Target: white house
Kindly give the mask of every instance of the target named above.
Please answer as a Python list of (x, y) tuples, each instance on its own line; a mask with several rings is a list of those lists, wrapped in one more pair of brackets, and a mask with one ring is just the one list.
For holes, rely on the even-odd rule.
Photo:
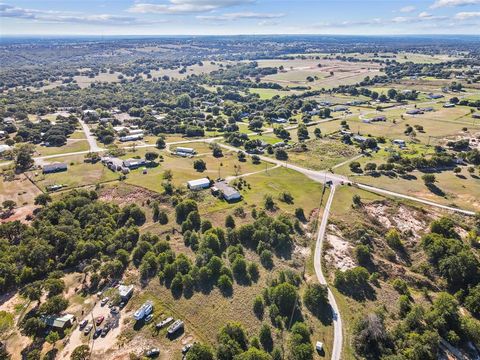
[(187, 182), (187, 187), (191, 190), (197, 190), (206, 189), (210, 187), (210, 179), (206, 178), (200, 178), (202, 179), (191, 180)]

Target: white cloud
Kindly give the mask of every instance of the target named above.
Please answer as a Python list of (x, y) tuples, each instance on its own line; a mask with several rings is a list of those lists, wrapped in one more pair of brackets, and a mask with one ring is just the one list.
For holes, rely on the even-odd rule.
[(480, 18), (480, 12), (459, 12), (453, 17), (457, 20), (461, 20), (461, 21), (465, 20), (469, 20), (475, 18)]
[(167, 4), (145, 3), (137, 3), (128, 9), (129, 12), (136, 13), (152, 13), (173, 14), (198, 13), (207, 12), (218, 9), (241, 5), (252, 3), (255, 1), (253, 0), (169, 0)]
[(417, 9), (416, 8), (415, 6), (406, 6), (402, 8), (401, 7), (400, 12), (405, 13), (410, 13)]
[(25, 19), (40, 22), (63, 23), (83, 23), (98, 24), (119, 25), (138, 24), (141, 22), (133, 17), (114, 15), (106, 14), (88, 15), (69, 12), (63, 12), (46, 10), (42, 10), (22, 8), (6, 4), (0, 4), (0, 17), (5, 18), (14, 18)]
[(480, 4), (480, 0), (436, 0), (434, 4), (430, 7), (432, 8), (453, 7), (469, 5), (473, 5)]
[(434, 16), (426, 12), (421, 12), (417, 16), (401, 17), (403, 16), (393, 18), (391, 21), (395, 23), (415, 23), (433, 21), (440, 21), (448, 19), (448, 17), (444, 16)]
[(203, 20), (226, 21), (230, 21), (242, 19), (270, 19), (279, 18), (285, 16), (285, 14), (279, 13), (266, 13), (244, 12), (239, 12), (237, 13), (228, 13), (220, 15), (201, 15), (197, 16), (198, 19)]

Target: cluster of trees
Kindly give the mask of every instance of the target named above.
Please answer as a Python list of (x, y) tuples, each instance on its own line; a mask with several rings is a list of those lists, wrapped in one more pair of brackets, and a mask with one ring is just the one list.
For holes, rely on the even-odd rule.
[[(470, 348), (469, 342), (480, 345), (480, 288), (480, 266), (475, 249), (468, 245), (468, 241), (473, 245), (477, 245), (480, 231), (480, 222), (477, 217), (476, 223), (468, 234), (467, 239), (461, 239), (457, 232), (457, 226), (451, 218), (444, 217), (432, 222), (430, 226), (430, 232), (421, 239), (420, 246), (425, 252), (432, 267), (423, 267), (425, 275), (440, 286), (446, 284), (445, 289), (430, 297), (426, 288), (422, 291), (427, 301), (415, 302), (406, 281), (397, 278), (392, 283), (393, 288), (400, 294), (398, 301), (398, 315), (400, 320), (388, 328), (384, 319), (392, 319), (392, 314), (388, 314), (384, 307), (360, 317), (355, 321), (353, 344), (357, 354), (367, 359), (437, 359), (442, 341), (447, 341), (454, 346), (462, 348), (468, 353)], [(373, 279), (373, 274), (369, 277), (368, 270), (358, 267), (347, 271), (336, 273), (335, 284), (342, 291), (354, 296)], [(385, 236), (388, 245), (395, 249), (403, 249), (399, 234), (396, 230), (391, 230)], [(435, 278), (435, 273), (443, 278), (445, 283)], [(465, 312), (462, 308), (470, 312)]]
[(92, 191), (72, 191), (62, 199), (50, 203), (48, 198), (42, 203), (46, 203), (38, 213), (31, 226), (16, 221), (0, 224), (0, 291), (4, 292), (16, 287), (43, 279), (56, 270), (79, 269), (91, 273), (92, 286), (98, 285), (101, 279), (110, 277), (115, 278), (119, 277), (129, 261), (129, 254), (135, 246), (139, 238), (138, 226), (145, 222), (145, 214), (135, 203), (122, 208), (112, 204), (97, 201), (97, 194)]

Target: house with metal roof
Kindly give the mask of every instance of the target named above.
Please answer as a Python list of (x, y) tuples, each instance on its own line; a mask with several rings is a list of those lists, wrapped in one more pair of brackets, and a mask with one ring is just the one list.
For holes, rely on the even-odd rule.
[(223, 181), (219, 181), (214, 184), (214, 187), (212, 187), (212, 193), (218, 193), (228, 202), (232, 202), (240, 200), (242, 197), (240, 193), (234, 188), (229, 185), (225, 182)]
[(53, 173), (65, 171), (67, 171), (67, 164), (65, 163), (52, 163), (54, 164), (50, 164), (44, 165), (42, 171), (44, 174)]
[(64, 330), (67, 328), (71, 327), (75, 321), (75, 316), (71, 314), (65, 314), (61, 316), (50, 315), (52, 316), (46, 316), (42, 318), (42, 319), (46, 325), (52, 328), (60, 330)]

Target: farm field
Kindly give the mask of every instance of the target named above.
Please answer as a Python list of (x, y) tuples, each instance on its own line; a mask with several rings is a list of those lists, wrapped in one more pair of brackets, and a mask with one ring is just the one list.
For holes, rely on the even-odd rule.
[[(373, 63), (352, 63), (333, 60), (323, 60), (301, 59), (287, 60), (275, 59), (273, 60), (262, 60), (258, 61), (260, 67), (278, 67), (283, 66), (285, 72), (282, 72), (264, 77), (262, 81), (279, 83), (280, 85), (288, 87), (303, 86), (307, 86), (313, 89), (327, 88), (331, 88), (341, 84), (346, 85), (353, 84), (364, 79), (367, 76), (372, 77), (376, 75), (380, 75), (379, 66)], [(313, 77), (314, 81), (310, 82), (305, 79), (309, 76)], [(318, 64), (322, 65), (319, 68)]]

